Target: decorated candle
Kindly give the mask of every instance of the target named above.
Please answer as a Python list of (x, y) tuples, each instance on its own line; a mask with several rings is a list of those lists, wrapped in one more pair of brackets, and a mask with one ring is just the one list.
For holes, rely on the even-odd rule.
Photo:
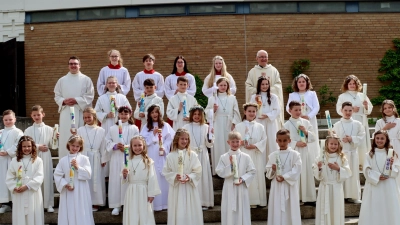
[(22, 166), (23, 165), (19, 166), (17, 173), (17, 180), (16, 187), (21, 187), (22, 185)]
[(382, 175), (383, 176), (387, 178), (390, 176), (390, 163), (391, 159), (393, 156), (393, 149), (389, 148), (388, 151), (387, 157), (385, 163), (385, 165)]
[(144, 113), (145, 109), (145, 103), (144, 101), (145, 97), (144, 93), (142, 93), (140, 99), (139, 103), (140, 105), (139, 112)]
[[(157, 129), (159, 144), (159, 149), (163, 148), (163, 143), (162, 136), (163, 138), (162, 133), (162, 129)], [(159, 151), (159, 155), (162, 156), (164, 155), (164, 151), (160, 150)]]
[(214, 102), (218, 107), (217, 94), (217, 90), (214, 90), (213, 92)]
[(214, 113), (213, 109), (210, 109), (207, 120), (208, 120), (209, 124), (209, 128), (208, 135), (209, 140), (212, 140), (213, 135), (212, 131), (213, 127), (213, 119)]
[(332, 124), (330, 115), (329, 110), (326, 110), (325, 113), (328, 127), (329, 131), (329, 135), (332, 135)]
[(73, 189), (74, 187), (74, 183), (75, 171), (75, 167), (71, 165), (70, 170), (70, 179), (69, 184)]
[(232, 170), (234, 179), (234, 183), (237, 184), (239, 183), (238, 164), (236, 155), (232, 155)]
[(184, 119), (186, 117), (188, 117), (187, 110), (187, 101), (186, 97), (183, 97), (183, 115)]
[(57, 134), (59, 129), (59, 125), (57, 124), (56, 123), (53, 129), (53, 133), (51, 147), (53, 149), (57, 149), (58, 147), (58, 141)]
[(258, 110), (257, 112), (259, 119), (262, 115), (262, 99), (261, 95), (256, 95), (255, 98), (256, 101), (258, 106)]
[(1, 140), (2, 140), (2, 131), (0, 131), (0, 152), (4, 152), (4, 147), (3, 149), (4, 145)]
[(300, 125), (301, 127), (302, 125), (301, 121), (297, 121), (297, 126), (300, 138), (300, 141), (306, 143), (306, 139), (305, 135), (303, 131), (299, 129)]
[(128, 168), (128, 164), (129, 150), (129, 145), (124, 145), (124, 164), (125, 168)]
[(277, 176), (281, 176), (282, 174), (282, 164), (280, 158), (280, 154), (278, 150), (275, 154), (276, 154), (276, 174)]
[(111, 112), (114, 113), (114, 116), (116, 112), (115, 101), (115, 96), (114, 95), (110, 95), (110, 104)]
[(184, 180), (183, 165), (184, 161), (183, 163), (183, 156), (184, 152), (182, 150), (178, 150), (178, 155), (179, 153), (178, 160), (178, 173), (181, 177), (181, 180)]
[(75, 112), (74, 107), (70, 107), (70, 111), (71, 125), (71, 129), (74, 133), (76, 131), (75, 124)]
[(319, 161), (323, 163), (325, 163), (325, 149), (323, 146), (321, 147), (320, 160)]
[(301, 115), (305, 116), (306, 115), (307, 115), (306, 105), (305, 102), (304, 95), (300, 95), (301, 97), (300, 96), (301, 104)]
[(364, 102), (367, 98), (367, 83), (364, 83), (363, 86), (362, 90), (363, 88), (363, 100)]
[(122, 121), (120, 120), (118, 120), (118, 127), (119, 137), (118, 135), (120, 143), (124, 143), (123, 136), (122, 132), (123, 133)]

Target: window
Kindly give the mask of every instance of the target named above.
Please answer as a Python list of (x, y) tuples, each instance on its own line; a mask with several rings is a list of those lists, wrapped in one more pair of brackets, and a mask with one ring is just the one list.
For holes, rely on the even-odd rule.
[(250, 13), (297, 13), (297, 3), (295, 2), (291, 2), (287, 3), (250, 3)]
[(185, 6), (159, 6), (155, 7), (151, 6), (149, 7), (140, 7), (139, 14), (141, 16), (160, 15), (171, 15), (184, 14), (186, 13)]
[(193, 14), (216, 13), (235, 13), (236, 11), (236, 9), (235, 4), (219, 4), (205, 5), (202, 4), (198, 5), (190, 5), (189, 10), (190, 13)]
[(346, 12), (346, 9), (345, 2), (299, 2), (299, 11), (302, 13), (331, 13)]
[(36, 22), (50, 22), (65, 21), (69, 21), (76, 20), (77, 18), (77, 14), (76, 10), (69, 10), (67, 11), (58, 11), (38, 12), (33, 12), (31, 16), (31, 19), (33, 23)]
[(100, 19), (120, 18), (124, 18), (125, 16), (125, 8), (121, 7), (119, 8), (111, 8), (91, 9), (83, 9), (78, 11), (79, 19), (80, 20)]
[(389, 2), (359, 2), (359, 12), (400, 12), (400, 2), (396, 2), (393, 1)]

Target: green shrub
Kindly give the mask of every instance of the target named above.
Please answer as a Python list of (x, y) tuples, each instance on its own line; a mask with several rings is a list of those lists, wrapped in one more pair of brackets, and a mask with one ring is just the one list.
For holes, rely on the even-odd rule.
[(196, 92), (195, 96), (194, 96), (198, 103), (200, 105), (204, 108), (206, 108), (208, 102), (208, 98), (203, 94), (202, 90), (203, 84), (203, 80), (196, 74), (194, 74), (196, 85)]

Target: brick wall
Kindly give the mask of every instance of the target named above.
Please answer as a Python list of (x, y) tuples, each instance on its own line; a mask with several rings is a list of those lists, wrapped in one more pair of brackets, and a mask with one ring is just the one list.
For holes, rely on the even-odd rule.
[[(147, 53), (153, 53), (156, 57), (155, 69), (166, 76), (172, 71), (174, 58), (180, 54), (185, 56), (191, 71), (203, 78), (209, 73), (212, 57), (218, 54), (224, 57), (229, 71), (234, 77), (238, 86), (237, 97), (240, 105), (244, 103), (244, 84), (247, 73), (255, 64), (255, 55), (258, 49), (266, 49), (269, 54), (269, 62), (277, 68), (280, 72), (284, 88), (292, 82), (290, 67), (295, 60), (303, 58), (311, 59), (311, 68), (307, 73), (311, 78), (315, 91), (326, 83), (337, 97), (340, 93), (340, 87), (345, 75), (356, 74), (363, 83), (368, 83), (369, 98), (376, 97), (381, 84), (377, 79), (380, 62), (386, 50), (392, 47), (392, 39), (400, 37), (400, 17), (398, 13), (383, 13), (379, 14), (365, 13), (345, 14), (280, 14), (258, 15), (227, 15), (143, 18), (50, 23), (25, 25), (26, 93), (28, 115), (32, 105), (41, 103), (46, 113), (45, 121), (50, 125), (58, 122), (57, 106), (54, 101), (54, 87), (58, 79), (68, 72), (67, 60), (70, 55), (80, 56), (82, 63), (81, 71), (92, 78), (94, 85), (96, 85), (99, 70), (108, 63), (107, 50), (114, 48), (120, 50), (124, 60), (124, 65), (130, 71), (132, 80), (135, 74), (143, 68), (141, 57)], [(337, 117), (333, 107), (322, 107), (321, 111), (330, 108), (332, 117)], [(127, 96), (133, 105), (132, 90)], [(378, 107), (373, 111), (373, 116), (379, 116)], [(29, 30), (31, 25), (35, 27), (34, 31)], [(288, 94), (284, 92), (285, 100)]]

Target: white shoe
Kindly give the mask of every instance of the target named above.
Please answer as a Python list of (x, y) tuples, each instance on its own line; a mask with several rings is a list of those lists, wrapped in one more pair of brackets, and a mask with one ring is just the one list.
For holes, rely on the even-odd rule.
[(2, 207), (0, 209), (0, 213), (3, 213), (11, 211), (11, 207), (7, 205), (2, 205)]
[(119, 213), (121, 210), (121, 208), (119, 207), (117, 207), (113, 209), (112, 214), (113, 215), (119, 215)]
[[(92, 211), (94, 212), (97, 212), (98, 210), (98, 208), (96, 208), (92, 207)], [(113, 212), (114, 212), (114, 211), (113, 210)]]
[(208, 207), (202, 207), (203, 212), (204, 211), (208, 210)]
[(354, 199), (349, 199), (348, 201), (356, 204), (360, 204), (363, 202), (360, 200)]
[(54, 212), (54, 208), (51, 206), (49, 206), (47, 210), (47, 212), (52, 213)]

